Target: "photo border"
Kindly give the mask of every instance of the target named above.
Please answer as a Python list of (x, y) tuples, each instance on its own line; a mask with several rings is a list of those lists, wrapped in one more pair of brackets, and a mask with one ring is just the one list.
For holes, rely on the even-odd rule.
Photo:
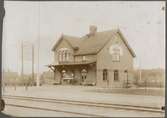
[[(2, 101), (2, 78), (3, 80), (2, 75), (2, 53), (3, 37), (3, 19), (5, 15), (4, 0), (1, 0), (0, 1), (0, 101)], [(146, 1), (144, 0), (125, 0), (127, 1), (121, 0), (5, 0), (6, 1), (23, 1), (38, 2), (36, 1), (41, 2), (45, 2), (45, 1), (47, 2), (60, 1), (64, 2), (62, 1), (125, 1), (123, 2), (130, 1)], [(165, 112), (165, 116), (167, 116), (167, 109), (165, 109), (165, 107), (167, 103), (167, 79), (166, 75), (167, 71), (166, 69), (167, 65), (166, 61), (166, 40), (165, 42), (165, 104), (164, 108)], [(166, 36), (166, 12), (167, 14), (166, 10), (166, 6), (167, 6), (166, 0), (146, 0), (149, 1), (164, 1), (165, 3), (165, 41), (166, 39), (167, 41)], [(12, 117), (4, 114), (3, 114), (0, 110), (0, 117), (5, 118), (10, 117)], [(24, 117), (27, 118), (29, 117)]]

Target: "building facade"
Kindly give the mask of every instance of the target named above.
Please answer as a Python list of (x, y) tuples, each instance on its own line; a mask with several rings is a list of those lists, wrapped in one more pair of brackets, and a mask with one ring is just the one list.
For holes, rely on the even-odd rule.
[(53, 47), (52, 50), (54, 53), (54, 63), (47, 66), (53, 70), (55, 82), (59, 83), (60, 84), (73, 84), (90, 85), (94, 85), (104, 87), (124, 87), (125, 85), (129, 85), (130, 81), (130, 77), (132, 80), (132, 74), (130, 73), (133, 69), (133, 59), (135, 55), (133, 51), (128, 44), (125, 38), (119, 29), (112, 30), (100, 32), (97, 32), (97, 27), (95, 26), (90, 26), (89, 31), (89, 33), (82, 37), (76, 37), (64, 35), (62, 35)]

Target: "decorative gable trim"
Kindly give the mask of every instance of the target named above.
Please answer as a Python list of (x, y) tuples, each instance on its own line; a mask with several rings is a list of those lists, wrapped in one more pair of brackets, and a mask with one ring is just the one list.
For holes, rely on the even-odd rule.
[(121, 29), (118, 29), (118, 33), (126, 46), (133, 57), (136, 57), (136, 55), (128, 43), (126, 39), (123, 35), (121, 31), (119, 30)]
[(63, 38), (63, 33), (55, 44), (52, 49), (53, 52), (55, 49), (62, 40)]
[(73, 48), (70, 42), (63, 37), (63, 33), (61, 36), (54, 46), (53, 45), (52, 51), (55, 51), (56, 47), (63, 41), (61, 40), (64, 40)]

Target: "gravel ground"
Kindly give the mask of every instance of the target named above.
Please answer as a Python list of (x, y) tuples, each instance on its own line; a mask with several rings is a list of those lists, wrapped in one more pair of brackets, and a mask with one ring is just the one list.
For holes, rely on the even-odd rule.
[[(165, 98), (164, 96), (152, 95), (138, 95), (124, 93), (127, 91), (122, 89), (113, 89), (101, 88), (93, 86), (76, 86), (60, 85), (56, 85), (54, 86), (48, 86), (32, 87), (28, 87), (27, 91), (24, 87), (16, 87), (16, 89), (13, 87), (6, 87), (4, 92), (3, 90), (3, 95), (27, 96), (32, 97), (50, 98), (57, 99), (71, 100), (82, 101), (92, 102), (103, 103), (119, 104), (130, 105), (142, 106), (153, 107), (157, 107), (159, 108), (165, 105)], [(16, 116), (21, 116), (21, 117), (25, 116), (29, 117), (33, 116), (40, 117), (44, 116), (49, 117), (59, 117), (63, 116), (63, 117), (67, 116), (76, 117), (74, 116), (78, 117), (80, 116), (63, 113), (49, 111), (45, 111), (19, 108), (8, 106), (6, 106), (5, 110), (3, 113)], [(139, 117), (163, 117), (164, 113), (159, 114), (155, 113), (150, 113), (140, 112), (121, 110), (116, 110), (114, 109), (109, 111), (103, 110), (98, 111), (98, 114), (99, 113), (103, 111), (106, 111), (102, 113), (109, 114), (106, 116), (121, 117), (125, 116), (128, 117), (134, 117), (132, 116)], [(116, 92), (115, 93), (111, 92), (111, 90), (115, 90)], [(78, 109), (75, 107), (70, 107), (72, 108), (76, 110)], [(97, 111), (97, 109), (92, 110), (92, 112)], [(154, 88), (155, 91), (161, 91), (159, 90)], [(120, 91), (125, 92), (123, 93), (119, 93), (118, 91)], [(130, 89), (127, 90), (135, 91), (135, 88), (134, 90)], [(138, 91), (142, 91), (145, 89), (142, 89)], [(16, 101), (19, 103), (22, 101)], [(26, 104), (30, 105), (30, 102)], [(51, 105), (50, 105), (48, 106), (55, 107)], [(34, 105), (37, 103), (33, 103)], [(63, 107), (66, 108), (68, 107)]]
[[(103, 90), (105, 88), (101, 88), (90, 86), (67, 86), (59, 85), (55, 86), (49, 86), (33, 87), (29, 87), (26, 91), (24, 87), (17, 87), (15, 91), (14, 87), (6, 87), (4, 92), (3, 93), (3, 94), (8, 95), (28, 96), (36, 97), (49, 98), (64, 99), (71, 100), (96, 102), (105, 103), (124, 104), (131, 105), (146, 106), (155, 107), (159, 107), (164, 106), (165, 102), (165, 98), (164, 96), (160, 96), (142, 95), (122, 94), (113, 93), (109, 94), (104, 92), (89, 92), (92, 91), (99, 90), (99, 89)], [(105, 90), (107, 90), (106, 87)]]

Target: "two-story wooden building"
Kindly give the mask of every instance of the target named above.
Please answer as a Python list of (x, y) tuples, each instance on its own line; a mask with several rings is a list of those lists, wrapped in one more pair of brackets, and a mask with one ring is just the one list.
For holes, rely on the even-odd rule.
[(97, 27), (95, 26), (90, 26), (89, 31), (89, 33), (82, 37), (76, 37), (72, 36), (62, 35), (53, 47), (52, 50), (54, 53), (54, 58), (55, 62), (47, 66), (52, 69), (54, 73), (54, 78), (57, 83), (64, 84), (68, 84), (72, 83), (86, 85), (91, 84), (103, 87), (123, 87), (124, 85), (127, 81), (127, 79), (131, 77), (131, 73), (129, 73), (133, 68), (133, 59), (135, 55), (133, 51), (128, 44), (126, 40), (119, 29), (111, 30), (109, 31), (97, 32)]

